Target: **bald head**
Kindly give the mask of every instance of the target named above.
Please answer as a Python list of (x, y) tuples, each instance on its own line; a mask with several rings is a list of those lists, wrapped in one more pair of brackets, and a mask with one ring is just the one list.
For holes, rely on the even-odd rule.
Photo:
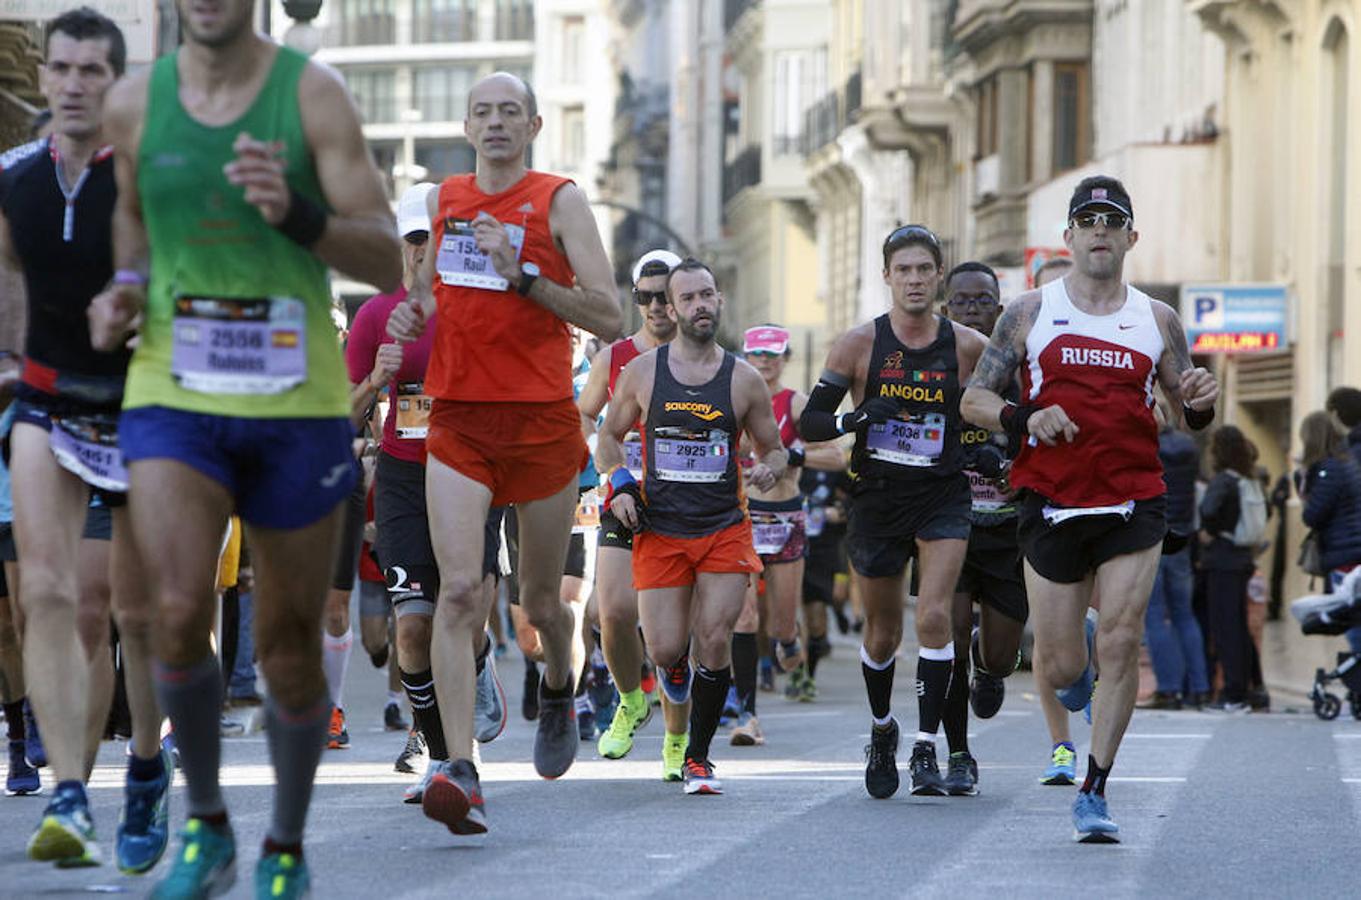
[(517, 98), (524, 106), (526, 118), (531, 120), (538, 115), (536, 95), (527, 81), (511, 72), (497, 71), (477, 81), (468, 93), (468, 110), (469, 114), (477, 101), (490, 101), (499, 103), (508, 90), (515, 93)]

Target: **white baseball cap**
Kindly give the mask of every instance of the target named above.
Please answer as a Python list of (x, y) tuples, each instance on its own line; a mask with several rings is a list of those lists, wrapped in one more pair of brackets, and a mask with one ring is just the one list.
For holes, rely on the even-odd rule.
[(635, 287), (643, 275), (641, 270), (649, 263), (655, 261), (663, 263), (666, 267), (668, 273), (683, 261), (677, 254), (665, 249), (655, 249), (646, 253), (637, 260), (632, 271), (632, 282)]
[(438, 188), (434, 183), (422, 182), (411, 185), (403, 194), (398, 204), (397, 221), (399, 235), (404, 238), (415, 232), (429, 232), (431, 227), (427, 204), (429, 194)]

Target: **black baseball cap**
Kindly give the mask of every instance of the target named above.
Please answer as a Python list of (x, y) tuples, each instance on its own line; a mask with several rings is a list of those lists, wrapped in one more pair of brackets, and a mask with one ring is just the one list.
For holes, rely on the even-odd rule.
[(1070, 219), (1079, 212), (1094, 208), (1105, 208), (1120, 212), (1133, 220), (1132, 202), (1126, 190), (1119, 180), (1108, 176), (1093, 176), (1084, 179), (1079, 183), (1070, 200), (1068, 215)]

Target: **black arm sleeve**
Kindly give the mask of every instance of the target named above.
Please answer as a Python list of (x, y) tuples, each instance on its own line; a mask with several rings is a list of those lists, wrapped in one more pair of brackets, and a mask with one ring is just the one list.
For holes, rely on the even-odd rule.
[(843, 433), (838, 426), (837, 409), (850, 388), (850, 380), (843, 375), (825, 369), (813, 389), (798, 424), (799, 433), (805, 441), (818, 442), (834, 440)]

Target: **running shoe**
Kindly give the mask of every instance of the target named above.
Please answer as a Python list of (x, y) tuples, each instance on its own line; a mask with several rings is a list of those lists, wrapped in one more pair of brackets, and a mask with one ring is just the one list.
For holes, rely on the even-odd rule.
[(101, 863), (101, 852), (98, 844), (86, 794), (82, 786), (57, 790), (48, 804), (38, 827), (29, 840), (27, 850), (29, 858), (40, 861), (51, 861), (61, 868), (95, 866)]
[(426, 753), (426, 743), (423, 736), (419, 730), (413, 727), (409, 730), (407, 739), (403, 749), (395, 761), (394, 770), (399, 773), (406, 774), (415, 774), (418, 770), (419, 758)]
[(693, 676), (688, 653), (686, 653), (672, 666), (661, 667), (661, 681), (662, 689), (670, 702), (675, 705), (685, 704), (690, 699), (690, 695)]
[(185, 898), (205, 898), (219, 896), (228, 892), (235, 882), (235, 843), (233, 833), (229, 826), (215, 827), (198, 818), (189, 818), (180, 834), (182, 847), (169, 874), (158, 883), (150, 895), (153, 900), (181, 900)]
[(338, 707), (333, 707), (328, 731), (327, 748), (332, 750), (343, 749), (348, 749), (350, 741), (345, 721), (344, 710)]
[(790, 677), (784, 689), (784, 694), (787, 699), (794, 700), (798, 700), (802, 693), (802, 686), (807, 673), (804, 666), (800, 665), (790, 672)]
[(39, 769), (48, 765), (47, 755), (41, 737), (37, 720), (32, 708), (30, 700), (25, 697), (23, 709), (23, 716), (25, 731), (25, 756), (30, 765)]
[(896, 764), (896, 753), (899, 746), (900, 732), (896, 719), (891, 719), (887, 725), (872, 725), (871, 742), (864, 748), (867, 764), (865, 776), (865, 786), (870, 796), (879, 799), (887, 799), (895, 794), (899, 786), (899, 776)]
[(164, 853), (169, 839), (169, 790), (173, 780), (174, 763), (170, 753), (161, 747), (159, 754), (161, 771), (155, 779), (143, 781), (133, 779), (129, 771), (125, 784), (125, 802), (116, 831), (115, 854), (119, 870), (126, 874), (142, 874), (154, 867)]
[(622, 759), (632, 750), (634, 734), (651, 720), (653, 711), (650, 703), (644, 698), (640, 709), (635, 709), (625, 702), (620, 702), (615, 710), (613, 718), (607, 730), (601, 734), (597, 742), (597, 750), (600, 756), (607, 759)]
[(774, 663), (769, 657), (762, 657), (759, 662), (758, 675), (758, 688), (763, 692), (774, 692), (776, 689)]
[(1055, 786), (1066, 786), (1075, 784), (1075, 764), (1076, 756), (1074, 746), (1070, 743), (1058, 743), (1053, 746), (1050, 764), (1040, 779), (1040, 784)]
[(484, 802), (477, 771), (472, 761), (460, 760), (454, 763), (442, 762), (433, 776), (422, 800), (422, 809), (426, 816), (445, 825), (455, 835), (470, 835), (486, 833), (487, 829)]
[(615, 713), (620, 700), (615, 685), (606, 666), (593, 664), (591, 682), (588, 692), (596, 714), (596, 720), (598, 724), (611, 720)]
[(576, 717), (580, 742), (590, 742), (596, 738), (596, 720), (594, 710), (590, 704), (589, 696), (576, 697)]
[(740, 717), (742, 710), (742, 705), (735, 686), (731, 685), (725, 698), (724, 707), (720, 716), (720, 725), (726, 725), (731, 721)]
[(575, 719), (574, 699), (569, 690), (564, 697), (548, 697), (544, 695), (544, 686), (541, 681), (538, 703), (539, 716), (533, 751), (535, 770), (545, 779), (555, 779), (562, 776), (570, 767), (575, 759), (579, 745), (579, 735)]
[(657, 679), (655, 670), (651, 663), (645, 660), (643, 664), (640, 683), (640, 687), (644, 694), (652, 699), (657, 688)]
[(537, 664), (530, 660), (526, 660), (526, 669), (524, 678), (521, 711), (523, 718), (527, 721), (535, 721), (539, 715), (538, 695), (540, 682), (540, 677)]
[(403, 793), (403, 803), (412, 805), (422, 803), (424, 793), (432, 778), (447, 761), (430, 759), (427, 763), (426, 771), (420, 779), (407, 787)]
[(394, 701), (390, 701), (385, 705), (384, 712), (384, 727), (386, 731), (397, 731), (408, 730), (410, 726), (404, 719), (402, 713), (399, 702)]
[(946, 786), (940, 774), (936, 757), (936, 749), (933, 742), (925, 741), (918, 741), (914, 743), (909, 765), (911, 780), (911, 794), (921, 796), (945, 796)]
[(9, 740), (9, 764), (7, 774), (5, 792), (7, 796), (37, 795), (41, 793), (42, 787), (38, 770), (29, 764), (25, 754), (25, 740)]
[(688, 747), (688, 734), (673, 735), (667, 732), (664, 737), (662, 750), (663, 768), (663, 782), (678, 782), (683, 780), (683, 771), (686, 751)]
[(282, 852), (263, 855), (257, 864), (254, 879), (256, 900), (289, 900), (310, 896), (310, 874), (304, 861), (290, 853)]
[(951, 796), (977, 796), (978, 768), (976, 761), (968, 751), (949, 754), (947, 772), (944, 782), (947, 793)]
[(709, 795), (718, 795), (723, 793), (721, 783), (714, 775), (714, 766), (707, 760), (697, 760), (687, 757), (684, 762), (683, 769), (684, 792), (688, 794)]
[(739, 718), (731, 733), (730, 743), (734, 746), (762, 746), (766, 742), (758, 719), (754, 714), (744, 711)]
[(475, 738), (482, 743), (487, 743), (496, 739), (505, 729), (509, 715), (504, 690), (497, 674), (494, 657), (490, 653), (485, 658), (482, 672), (476, 676), (474, 721), (475, 725)]
[(224, 712), (220, 717), (220, 737), (227, 738), (239, 737), (245, 734), (245, 725), (238, 720), (228, 717)]
[(771, 639), (772, 656), (779, 670), (786, 673), (790, 672), (799, 666), (804, 661), (804, 652), (797, 634), (790, 642), (783, 642), (773, 638)]
[(1119, 826), (1109, 818), (1106, 797), (1094, 793), (1079, 791), (1073, 805), (1074, 838), (1077, 842), (1088, 843), (1118, 843)]
[(1082, 711), (1090, 702), (1095, 678), (1092, 660), (1096, 630), (1096, 622), (1090, 611), (1084, 622), (1084, 627), (1088, 658), (1087, 666), (1077, 680), (1070, 685), (1056, 690), (1056, 695), (1064, 707), (1071, 712)]
[(970, 705), (976, 717), (980, 719), (989, 719), (996, 715), (1003, 703), (1005, 695), (1005, 681), (987, 671), (982, 664), (980, 649), (980, 630), (976, 627), (972, 630), (971, 651), (973, 670), (970, 688)]
[(1177, 711), (1183, 709), (1183, 702), (1179, 693), (1171, 692), (1155, 691), (1153, 695), (1145, 700), (1136, 703), (1136, 708), (1144, 710)]
[(802, 681), (800, 693), (798, 697), (799, 702), (808, 703), (816, 701), (818, 694), (818, 689), (815, 681), (813, 677), (807, 676)]

